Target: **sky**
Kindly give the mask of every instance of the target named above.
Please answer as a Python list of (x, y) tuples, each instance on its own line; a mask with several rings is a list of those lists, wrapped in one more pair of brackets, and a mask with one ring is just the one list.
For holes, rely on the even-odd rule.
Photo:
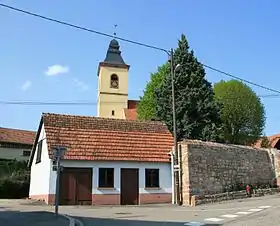
[[(280, 79), (277, 66), (280, 59), (280, 32), (279, 28), (280, 14), (280, 2), (276, 0), (267, 1), (255, 0), (214, 0), (174, 0), (170, 1), (154, 0), (117, 1), (109, 0), (85, 0), (81, 1), (57, 0), (40, 1), (36, 0), (1, 0), (0, 3), (6, 4), (39, 14), (100, 31), (111, 34), (116, 31), (118, 36), (153, 45), (166, 49), (175, 48), (182, 33), (186, 35), (190, 46), (199, 60), (203, 63), (256, 83), (278, 90), (278, 83)], [(49, 102), (70, 101), (97, 102), (97, 73), (98, 63), (104, 60), (110, 39), (102, 36), (53, 23), (29, 16), (0, 7), (0, 76), (1, 80), (0, 101), (32, 101)], [(166, 62), (168, 56), (163, 52), (154, 50), (120, 41), (122, 55), (126, 63), (130, 65), (129, 78), (129, 99), (138, 99), (142, 95), (151, 73), (156, 71), (158, 66)], [(6, 105), (0, 103), (0, 127), (16, 128), (30, 130), (37, 130), (42, 112), (48, 112), (96, 116), (96, 105), (84, 106), (40, 106)], [(266, 111), (267, 118), (265, 132), (268, 136), (280, 132), (280, 112), (278, 108), (280, 101), (280, 97), (275, 98), (262, 98)], [(206, 69), (208, 80), (213, 83), (231, 78)], [(259, 95), (271, 95), (276, 94), (263, 89), (252, 87)], [(115, 30), (114, 24), (118, 25)]]

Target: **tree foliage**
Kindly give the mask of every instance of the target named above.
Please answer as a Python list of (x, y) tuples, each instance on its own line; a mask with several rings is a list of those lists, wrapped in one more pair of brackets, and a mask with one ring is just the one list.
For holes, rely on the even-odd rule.
[(234, 79), (229, 81), (221, 81), (214, 85), (214, 89), (216, 100), (220, 103), (222, 107), (221, 111), (222, 123), (221, 138), (227, 143), (235, 144), (248, 145), (255, 143), (259, 138), (263, 131), (265, 123), (265, 111), (263, 106), (259, 98), (252, 89), (243, 83)]
[(147, 120), (156, 119), (156, 104), (154, 95), (157, 88), (159, 88), (164, 78), (170, 71), (170, 67), (168, 63), (167, 63), (157, 68), (159, 69), (155, 73), (151, 73), (150, 80), (151, 81), (147, 83), (144, 93), (143, 97), (140, 98), (140, 101), (137, 107), (137, 111), (138, 119), (143, 120)]
[(261, 147), (264, 148), (271, 148), (270, 142), (267, 136), (264, 136), (261, 141)]
[(27, 162), (25, 161), (9, 160), (4, 159), (0, 159), (0, 198), (19, 198), (28, 197), (30, 178), (30, 172), (28, 168), (27, 167)]
[[(178, 47), (174, 53), (174, 66), (179, 64), (181, 65), (176, 72), (174, 80), (175, 92), (176, 123), (177, 129), (177, 136), (178, 140), (186, 139), (217, 140), (217, 131), (220, 121), (220, 110), (218, 105), (214, 99), (214, 93), (211, 85), (205, 78), (205, 71), (201, 63), (199, 63), (195, 56), (193, 51), (189, 49), (189, 46), (186, 38), (183, 34), (178, 43)], [(170, 72), (164, 78), (158, 89), (155, 91), (156, 115), (158, 118), (166, 123), (170, 131), (173, 131), (172, 110), (172, 88), (171, 84), (172, 82)]]

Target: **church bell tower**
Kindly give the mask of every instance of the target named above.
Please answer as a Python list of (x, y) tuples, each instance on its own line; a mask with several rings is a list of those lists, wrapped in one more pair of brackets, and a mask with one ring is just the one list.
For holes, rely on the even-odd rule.
[(118, 42), (116, 39), (112, 39), (109, 45), (107, 52), (106, 57), (104, 61), (99, 63), (98, 72), (98, 95), (97, 116), (107, 118), (116, 118), (125, 119), (124, 109), (128, 107), (128, 72), (130, 66), (125, 63), (121, 55), (120, 47)]

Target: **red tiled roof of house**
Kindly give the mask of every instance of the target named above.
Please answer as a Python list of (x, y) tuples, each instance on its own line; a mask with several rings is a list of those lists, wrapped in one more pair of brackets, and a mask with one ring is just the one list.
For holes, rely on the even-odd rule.
[(18, 129), (4, 128), (0, 127), (0, 142), (5, 142), (23, 144), (28, 144), (32, 145), (34, 141), (36, 133), (33, 131), (22, 130)]
[(67, 147), (67, 151), (64, 159), (79, 160), (124, 161), (159, 162), (169, 162), (169, 153), (172, 149), (173, 141), (172, 135), (164, 124), (159, 122), (144, 122), (128, 120), (93, 117), (53, 114), (47, 113), (42, 116), (42, 122), (44, 126), (49, 149), (49, 154), (52, 155), (51, 150), (51, 146), (62, 145)]
[(130, 120), (137, 120), (138, 116), (137, 118), (137, 109), (136, 111), (137, 105), (140, 102), (137, 100), (128, 100), (128, 108), (125, 108), (124, 111), (125, 119)]
[[(272, 148), (275, 148), (275, 146), (280, 139), (280, 134), (274, 134), (276, 135), (269, 136), (267, 137)], [(261, 147), (261, 143), (263, 138), (260, 138), (253, 146), (257, 148), (260, 148)]]
[(273, 135), (269, 137), (268, 138), (270, 142), (271, 147), (275, 147), (275, 146), (279, 140), (280, 138), (280, 134), (275, 134), (277, 135)]
[(128, 120), (137, 120), (137, 115), (138, 117), (137, 113), (137, 110), (135, 109), (124, 109), (125, 119)]

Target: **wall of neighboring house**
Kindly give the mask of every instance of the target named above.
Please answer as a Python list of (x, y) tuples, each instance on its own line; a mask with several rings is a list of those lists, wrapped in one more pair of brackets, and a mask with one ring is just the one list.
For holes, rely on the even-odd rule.
[(31, 171), (30, 186), (29, 196), (30, 198), (39, 200), (43, 200), (47, 203), (53, 203), (54, 197), (54, 195), (50, 195), (50, 181), (51, 161), (49, 158), (47, 145), (44, 127), (43, 125), (42, 128), (40, 132), (38, 143), (42, 140), (42, 145), (40, 162), (36, 163), (37, 159), (38, 152), (39, 146), (37, 144), (36, 150), (31, 167)]
[(23, 160), (28, 161), (31, 150), (30, 148), (22, 147), (21, 148), (21, 144), (5, 143), (0, 143), (0, 158), (3, 159), (10, 159)]
[[(67, 160), (62, 162), (62, 167), (88, 168), (92, 168), (93, 173), (92, 176), (92, 199), (93, 204), (120, 204), (120, 186), (121, 168), (135, 168), (139, 169), (139, 204), (150, 203), (171, 203), (172, 197), (172, 186), (171, 167), (169, 163), (151, 163), (129, 162), (103, 162), (81, 161), (73, 161)], [(99, 168), (114, 168), (114, 184), (113, 188), (99, 188)], [(145, 188), (145, 169), (159, 169), (159, 188)], [(51, 173), (50, 188), (50, 193), (55, 195), (55, 188), (56, 172), (52, 171)], [(128, 180), (127, 183), (131, 183)]]

